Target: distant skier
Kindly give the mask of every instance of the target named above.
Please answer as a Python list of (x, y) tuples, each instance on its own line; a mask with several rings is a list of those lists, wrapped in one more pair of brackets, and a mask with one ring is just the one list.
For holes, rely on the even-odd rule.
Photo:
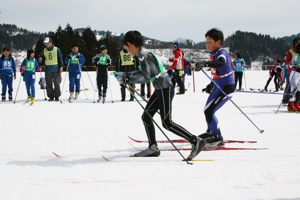
[(239, 52), (238, 52), (236, 53), (235, 54), (235, 60), (233, 62), (234, 71), (235, 83), (235, 87), (237, 86), (237, 82), (239, 82), (239, 90), (243, 89), (242, 88), (242, 85), (243, 73), (245, 65), (245, 61), (244, 60)]
[(3, 55), (1, 56), (0, 65), (0, 77), (2, 85), (2, 92), (1, 97), (2, 95), (2, 101), (5, 101), (6, 99), (6, 94), (7, 88), (8, 86), (9, 101), (12, 101), (13, 99), (12, 95), (13, 89), (13, 79), (16, 79), (16, 67), (14, 58), (12, 56), (8, 47), (4, 47), (3, 50)]
[[(99, 47), (101, 53), (99, 54), (98, 54), (92, 58), (92, 62), (97, 68), (97, 77), (98, 95), (99, 98), (98, 101), (99, 102), (103, 96), (103, 102), (105, 101), (107, 88), (108, 79), (107, 68), (111, 65), (111, 61), (110, 57), (107, 53), (107, 49), (106, 45), (101, 45), (100, 48)], [(103, 91), (102, 93), (102, 89), (103, 87)]]
[(288, 111), (300, 111), (299, 101), (300, 97), (300, 55), (299, 57), (300, 49), (300, 44), (298, 44), (295, 49), (295, 50), (297, 53), (292, 59), (290, 63), (290, 70), (291, 68), (290, 79), (291, 97), (289, 100), (288, 105)]
[(27, 102), (35, 103), (35, 86), (36, 76), (35, 71), (41, 71), (41, 69), (40, 69), (37, 61), (34, 57), (35, 55), (35, 53), (33, 49), (29, 49), (27, 52), (27, 57), (23, 61), (20, 68), (21, 74), (24, 78), (25, 83), (26, 87), (27, 95)]
[(192, 159), (198, 155), (205, 145), (205, 141), (192, 134), (182, 127), (172, 121), (172, 100), (174, 96), (174, 89), (169, 76), (166, 72), (165, 68), (154, 54), (142, 49), (143, 43), (143, 38), (140, 32), (136, 31), (130, 31), (125, 34), (123, 43), (130, 54), (137, 57), (136, 59), (140, 66), (139, 70), (128, 73), (129, 77), (124, 77), (124, 79), (128, 79), (129, 83), (147, 83), (151, 81), (155, 89), (146, 106), (142, 118), (149, 142), (149, 148), (133, 155), (139, 157), (147, 157), (151, 156), (156, 157), (160, 155), (160, 151), (157, 146), (154, 123), (153, 124), (152, 118), (159, 109), (162, 122), (163, 127), (177, 135), (186, 139), (192, 144), (192, 150), (187, 159)]
[(71, 50), (72, 52), (67, 55), (64, 62), (69, 65), (68, 69), (69, 73), (69, 90), (70, 94), (69, 99), (70, 103), (74, 98), (74, 88), (76, 85), (75, 95), (75, 99), (77, 99), (79, 98), (80, 90), (80, 82), (81, 76), (82, 66), (85, 62), (85, 60), (84, 56), (80, 53), (78, 52), (79, 48), (80, 47), (76, 44), (74, 44), (71, 46)]
[[(235, 91), (235, 84), (234, 80), (232, 64), (230, 56), (227, 52), (222, 46), (224, 39), (223, 33), (219, 30), (215, 29), (211, 29), (205, 34), (206, 40), (206, 45), (209, 52), (211, 56), (209, 61), (202, 61), (196, 64), (195, 70), (198, 71), (202, 70), (203, 67), (211, 67), (211, 73), (214, 81), (228, 96)], [(220, 147), (225, 145), (224, 144), (220, 129), (218, 127), (218, 120), (215, 114), (228, 100), (218, 87), (215, 87), (214, 83), (212, 82), (202, 90), (210, 94), (207, 100), (204, 110), (205, 115), (208, 128), (207, 129), (206, 133), (199, 135), (199, 137), (207, 141), (207, 145)]]
[(279, 90), (280, 83), (280, 79), (279, 79), (282, 75), (282, 69), (281, 62), (282, 61), (278, 60), (276, 61), (276, 65), (269, 68), (269, 78), (264, 88), (265, 91), (268, 91), (268, 86), (271, 81), (274, 75), (274, 85), (275, 83), (276, 92), (280, 91)]

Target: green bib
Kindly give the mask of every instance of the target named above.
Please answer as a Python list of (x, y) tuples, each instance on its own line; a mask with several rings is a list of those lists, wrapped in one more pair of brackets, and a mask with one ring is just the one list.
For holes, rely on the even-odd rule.
[(44, 49), (45, 63), (46, 66), (52, 65), (56, 65), (58, 64), (57, 51), (57, 47), (54, 47), (52, 51), (48, 51), (48, 49), (46, 48)]
[(25, 69), (25, 71), (32, 72), (36, 71), (35, 70), (35, 61), (26, 60)]
[(70, 62), (70, 64), (78, 65), (79, 64), (79, 60), (75, 57), (78, 55), (71, 55)]
[[(155, 76), (150, 79), (150, 82), (152, 82), (161, 76), (166, 72), (165, 68), (160, 61), (152, 51), (151, 52), (151, 53), (155, 58), (157, 61), (159, 66), (160, 72), (159, 74)], [(141, 65), (140, 65), (138, 67), (141, 71)]]
[(298, 58), (297, 67), (300, 68), (300, 55), (298, 53)]
[(107, 55), (100, 54), (99, 57), (98, 63), (101, 65), (106, 65), (107, 63)]

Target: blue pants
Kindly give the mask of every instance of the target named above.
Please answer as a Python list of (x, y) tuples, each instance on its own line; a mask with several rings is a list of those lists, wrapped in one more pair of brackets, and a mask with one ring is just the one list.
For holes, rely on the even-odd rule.
[(6, 91), (8, 86), (8, 94), (11, 95), (12, 95), (13, 89), (12, 85), (13, 79), (13, 74), (11, 73), (12, 74), (4, 75), (3, 76), (3, 77), (1, 81), (2, 85), (2, 94), (0, 95), (4, 96), (6, 95)]
[(102, 86), (103, 88), (103, 94), (106, 94), (107, 87), (107, 83), (108, 77), (107, 73), (98, 73), (97, 76), (97, 80), (98, 92), (101, 93), (102, 91)]
[[(208, 128), (208, 130), (212, 131), (213, 134), (219, 135), (221, 134), (219, 129), (218, 128), (218, 120), (215, 114), (228, 100), (228, 98), (218, 89), (220, 88), (215, 87), (208, 98), (204, 111)], [(235, 91), (235, 84), (233, 85), (220, 85), (220, 87), (227, 95)]]
[(36, 77), (35, 72), (26, 72), (25, 70), (24, 75), (24, 77), (27, 93), (28, 96), (35, 97), (35, 83)]
[(79, 95), (80, 91), (80, 85), (81, 73), (79, 72), (69, 72), (69, 90), (70, 92), (74, 92), (74, 85), (76, 88), (75, 92), (76, 91)]

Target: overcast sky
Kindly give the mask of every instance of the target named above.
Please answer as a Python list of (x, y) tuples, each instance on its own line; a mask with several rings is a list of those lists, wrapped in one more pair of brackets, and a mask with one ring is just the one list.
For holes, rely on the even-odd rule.
[(140, 0), (33, 0), (0, 0), (0, 23), (15, 24), (19, 27), (32, 31), (44, 32), (55, 31), (60, 24), (64, 29), (68, 22), (73, 28), (85, 28), (90, 26), (92, 30), (107, 30), (118, 33), (125, 33), (129, 30), (138, 30), (145, 36), (165, 41), (173, 41), (179, 38), (191, 39), (195, 42), (205, 41), (205, 32), (213, 27), (217, 27), (223, 31), (225, 38), (231, 35), (238, 30), (257, 33), (268, 34), (272, 37), (279, 37), (288, 36), (300, 33), (300, 0), (290, 0), (286, 1), (280, 0), (150, 0), (148, 1)]

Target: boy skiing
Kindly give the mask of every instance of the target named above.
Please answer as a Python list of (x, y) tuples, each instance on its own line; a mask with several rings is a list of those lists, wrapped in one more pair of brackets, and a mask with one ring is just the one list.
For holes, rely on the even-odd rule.
[(72, 52), (67, 55), (65, 59), (65, 63), (68, 65), (69, 79), (69, 90), (70, 94), (69, 98), (69, 102), (72, 102), (74, 99), (74, 87), (76, 86), (75, 100), (79, 98), (80, 90), (80, 82), (81, 76), (82, 66), (85, 62), (85, 59), (83, 55), (79, 53), (78, 52), (79, 48), (78, 45), (74, 44), (71, 46), (71, 50)]
[[(103, 96), (103, 103), (105, 102), (107, 87), (108, 78), (107, 69), (111, 64), (110, 56), (107, 53), (107, 49), (106, 45), (101, 45), (100, 47), (100, 51), (101, 53), (93, 57), (92, 61), (97, 68), (97, 78), (98, 94), (99, 98), (97, 102), (99, 102)], [(103, 88), (103, 94), (102, 91), (102, 86)]]
[(136, 31), (128, 31), (125, 35), (123, 43), (130, 54), (137, 57), (136, 60), (139, 65), (139, 70), (128, 73), (128, 77), (122, 77), (128, 80), (129, 83), (147, 83), (151, 81), (155, 89), (146, 106), (142, 118), (143, 122), (149, 142), (149, 147), (142, 151), (131, 156), (142, 157), (156, 157), (160, 155), (160, 151), (157, 146), (154, 123), (152, 118), (159, 109), (163, 127), (177, 135), (186, 139), (192, 144), (192, 151), (186, 160), (190, 160), (198, 155), (205, 145), (205, 141), (192, 134), (182, 127), (172, 121), (172, 100), (174, 96), (174, 88), (168, 75), (160, 62), (155, 55), (141, 48), (143, 45), (143, 38), (140, 32)]
[(29, 49), (27, 52), (27, 58), (23, 60), (20, 70), (21, 71), (21, 75), (24, 76), (25, 86), (26, 84), (27, 96), (27, 102), (35, 103), (35, 85), (36, 76), (35, 71), (37, 70), (41, 70), (39, 67), (37, 60), (34, 58), (35, 54), (34, 50), (33, 49)]
[(1, 56), (0, 65), (0, 77), (2, 85), (2, 92), (1, 97), (2, 95), (2, 101), (5, 101), (6, 99), (6, 92), (8, 86), (9, 101), (12, 101), (13, 99), (12, 95), (13, 89), (12, 82), (13, 84), (13, 78), (16, 79), (16, 67), (14, 59), (12, 56), (8, 47), (4, 47), (3, 50), (3, 55)]
[[(225, 49), (223, 49), (222, 45), (224, 38), (223, 33), (219, 30), (215, 29), (211, 29), (205, 34), (206, 40), (206, 45), (211, 56), (209, 61), (202, 61), (196, 64), (195, 70), (198, 71), (202, 70), (203, 67), (211, 67), (211, 73), (213, 77), (214, 82), (227, 94), (232, 94), (235, 90), (235, 83), (233, 75), (233, 71), (231, 59), (229, 55)], [(211, 82), (203, 90), (210, 94), (207, 100), (204, 110), (205, 115), (208, 128), (207, 129), (206, 133), (199, 135), (199, 137), (207, 141), (208, 146), (214, 146), (220, 147), (224, 145), (223, 138), (220, 131), (218, 127), (218, 120), (215, 114), (228, 100), (222, 92)]]

